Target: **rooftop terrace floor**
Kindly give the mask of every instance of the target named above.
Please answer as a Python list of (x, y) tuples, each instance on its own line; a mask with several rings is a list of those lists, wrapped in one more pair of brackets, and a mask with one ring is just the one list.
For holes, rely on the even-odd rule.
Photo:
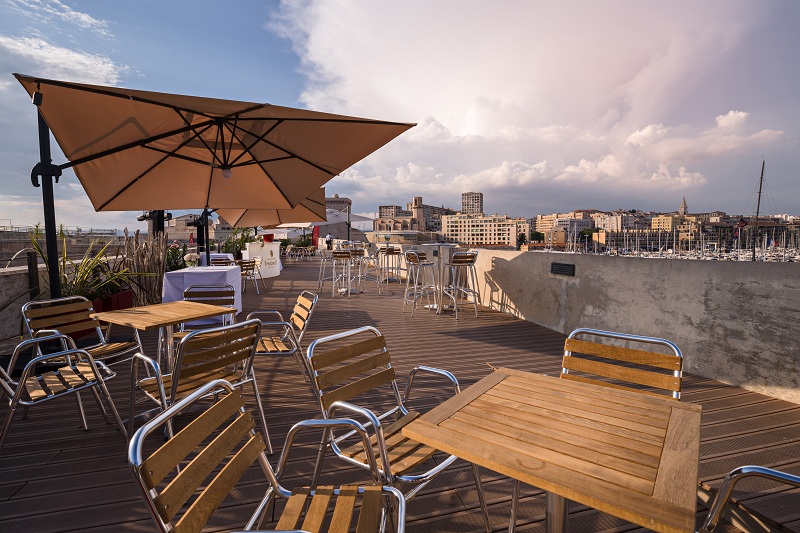
[[(16, 419), (0, 457), (0, 531), (7, 533), (19, 531), (150, 531), (155, 528), (128, 470), (125, 445), (113, 426), (103, 424), (94, 402), (86, 402), (90, 431), (81, 432), (74, 401), (68, 398), (32, 410), (28, 420)], [(490, 365), (557, 375), (565, 336), (506, 314), (485, 310), (477, 318), (469, 312), (460, 313), (457, 322), (450, 313), (441, 317), (419, 309), (413, 318), (402, 310), (402, 288), (396, 284), (379, 296), (374, 286), (351, 298), (331, 297), (329, 283), (322, 292), (303, 345), (318, 337), (365, 325), (374, 325), (385, 335), (400, 377), (418, 363), (452, 370), (464, 388), (491, 372)], [(800, 406), (690, 374), (685, 374), (682, 401), (700, 403), (703, 408), (699, 478), (715, 487), (730, 469), (743, 464), (760, 464), (800, 474)], [(460, 461), (408, 503), (407, 527), (409, 532), (479, 532), (484, 529), (467, 463)], [(274, 462), (292, 423), (317, 415), (316, 405), (292, 358), (261, 358), (255, 367), (275, 451)], [(317, 291), (317, 261), (288, 264), (280, 277), (266, 280), (267, 289), (258, 296), (250, 285), (243, 296), (244, 314), (255, 309), (277, 309), (287, 313), (301, 290)], [(745, 483), (737, 496), (753, 508), (778, 522), (782, 529), (800, 531), (800, 491), (754, 481)], [(236, 487), (208, 530), (217, 531), (241, 528), (264, 489), (255, 476), (248, 476)], [(572, 533), (608, 531), (645, 531), (641, 528), (573, 502), (570, 507)], [(492, 472), (481, 470), (495, 532), (506, 529), (510, 506), (511, 481)], [(525, 487), (519, 513), (518, 531), (544, 531), (544, 492), (532, 487)], [(126, 417), (129, 368), (121, 364), (110, 388), (122, 416)], [(309, 471), (312, 450), (299, 454), (287, 472)], [(361, 475), (330, 459), (325, 466), (349, 480)], [(143, 336), (146, 351), (154, 349), (154, 336)], [(698, 508), (698, 526), (706, 510)], [(434, 404), (421, 399), (422, 410)], [(423, 383), (420, 398), (427, 392)]]

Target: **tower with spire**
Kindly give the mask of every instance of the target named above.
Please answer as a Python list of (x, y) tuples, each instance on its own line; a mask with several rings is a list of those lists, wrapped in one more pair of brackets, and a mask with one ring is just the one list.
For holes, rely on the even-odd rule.
[(686, 197), (683, 197), (679, 209), (678, 213), (681, 217), (686, 215), (688, 210), (687, 208), (687, 204), (685, 198)]

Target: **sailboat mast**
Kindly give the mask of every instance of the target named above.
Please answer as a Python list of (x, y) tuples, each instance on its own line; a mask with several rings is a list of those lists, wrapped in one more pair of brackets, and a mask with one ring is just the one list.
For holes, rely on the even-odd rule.
[(756, 245), (758, 222), (763, 183), (765, 163), (765, 160), (762, 159), (762, 166), (760, 178), (756, 212), (753, 230), (753, 248), (752, 261), (756, 261)]

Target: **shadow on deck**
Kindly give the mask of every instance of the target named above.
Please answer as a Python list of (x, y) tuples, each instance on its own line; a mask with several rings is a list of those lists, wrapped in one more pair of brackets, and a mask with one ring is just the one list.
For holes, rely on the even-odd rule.
[[(90, 430), (82, 433), (73, 400), (68, 398), (32, 411), (29, 420), (16, 419), (0, 457), (0, 531), (153, 531), (153, 525), (127, 468), (125, 444), (112, 426), (104, 425), (94, 403), (86, 401)], [(425, 310), (402, 314), (402, 286), (394, 284), (380, 296), (372, 284), (360, 296), (332, 298), (327, 283), (303, 344), (325, 335), (365, 325), (374, 325), (386, 336), (399, 376), (419, 363), (450, 369), (466, 387), (491, 372), (491, 365), (552, 374), (559, 372), (564, 335), (499, 312), (461, 313), (457, 322), (450, 314), (439, 317)], [(700, 377), (686, 374), (682, 399), (703, 405), (700, 478), (714, 487), (731, 468), (744, 464), (761, 464), (800, 474), (800, 406)], [(409, 503), (407, 522), (408, 532), (479, 532), (484, 529), (467, 463), (459, 462)], [(256, 368), (276, 456), (292, 423), (317, 415), (317, 408), (292, 359), (260, 359)], [(300, 290), (317, 290), (317, 262), (290, 263), (280, 277), (265, 280), (267, 288), (257, 295), (251, 284), (243, 295), (244, 313), (258, 309), (278, 309), (286, 315)], [(736, 497), (790, 529), (800, 530), (800, 493), (754, 482), (744, 485)], [(263, 491), (263, 486), (245, 476), (215, 519), (209, 530), (241, 528)], [(487, 470), (482, 473), (495, 532), (506, 529), (510, 508), (511, 481)], [(573, 503), (570, 508), (572, 532), (641, 531), (637, 526)], [(544, 531), (544, 494), (529, 486), (521, 501), (519, 531)], [(121, 413), (127, 413), (128, 367), (122, 364), (109, 388)], [(155, 349), (154, 335), (143, 336), (146, 351)], [(308, 454), (295, 459), (307, 471)], [(698, 520), (704, 516), (704, 509), (698, 509)], [(329, 469), (339, 463), (328, 461)]]

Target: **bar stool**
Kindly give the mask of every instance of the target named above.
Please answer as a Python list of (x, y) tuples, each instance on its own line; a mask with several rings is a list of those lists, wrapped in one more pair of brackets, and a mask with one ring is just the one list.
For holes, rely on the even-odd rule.
[(477, 317), (478, 309), (481, 304), (477, 275), (475, 268), (475, 263), (477, 256), (477, 252), (454, 252), (451, 256), (449, 261), (445, 264), (445, 268), (449, 270), (450, 280), (450, 284), (443, 287), (440, 302), (443, 305), (439, 312), (443, 310), (444, 298), (447, 297), (453, 301), (453, 306), (456, 319), (458, 318), (458, 307), (460, 300), (467, 304), (471, 300), (474, 306), (476, 318)]
[[(406, 288), (404, 293), (403, 312), (405, 312), (405, 306), (410, 303), (411, 305), (411, 316), (413, 316), (417, 301), (425, 296), (429, 304), (426, 307), (430, 308), (430, 296), (433, 295), (433, 305), (438, 311), (438, 303), (437, 299), (438, 291), (438, 282), (437, 269), (435, 263), (427, 260), (425, 252), (419, 251), (407, 251), (405, 257), (407, 268)], [(425, 282), (429, 277), (430, 283)]]
[(325, 281), (332, 280), (334, 277), (325, 277), (326, 270), (329, 264), (332, 263), (332, 250), (322, 249), (317, 253), (320, 260), (318, 280), (318, 289), (322, 289)]
[(334, 250), (332, 253), (332, 297), (335, 297), (337, 292), (346, 292), (348, 298), (350, 298), (352, 277), (352, 256), (350, 250), (345, 249), (341, 250)]
[(380, 283), (385, 282), (387, 285), (392, 281), (400, 282), (400, 264), (401, 252), (399, 248), (387, 247), (379, 250), (380, 268)]

